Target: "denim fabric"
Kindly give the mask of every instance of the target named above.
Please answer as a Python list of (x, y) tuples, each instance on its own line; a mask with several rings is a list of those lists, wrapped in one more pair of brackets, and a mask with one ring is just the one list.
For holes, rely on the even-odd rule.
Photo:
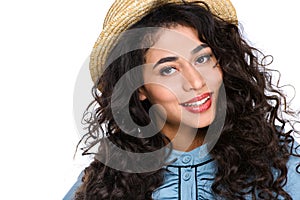
[(81, 184), (83, 182), (81, 181), (84, 174), (83, 170), (78, 177), (76, 182), (75, 183), (64, 197), (63, 200), (73, 200), (77, 189)]
[[(173, 150), (171, 155), (168, 161), (176, 160), (171, 164), (166, 167), (167, 171), (164, 177), (164, 184), (158, 188), (153, 192), (152, 196), (154, 200), (197, 200), (218, 199), (211, 190), (211, 186), (217, 169), (216, 163), (206, 151), (206, 146), (203, 145), (189, 152), (182, 152)], [(300, 173), (297, 173), (296, 168), (300, 161), (299, 157), (291, 156), (287, 164), (288, 170), (287, 183), (284, 188), (292, 197), (295, 200), (300, 200)], [(76, 190), (81, 184), (82, 172), (77, 181), (63, 199), (64, 200), (72, 200)], [(249, 194), (246, 198), (250, 200), (252, 198)], [(282, 197), (277, 199), (283, 199)]]

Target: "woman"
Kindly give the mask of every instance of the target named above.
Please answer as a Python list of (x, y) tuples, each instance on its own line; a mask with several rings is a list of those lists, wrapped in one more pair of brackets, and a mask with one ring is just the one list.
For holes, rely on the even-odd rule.
[[(65, 198), (86, 199), (300, 199), (300, 191), (299, 152), (291, 134), (297, 132), (290, 121), (282, 117), (282, 112), (294, 116), (285, 104), (285, 97), (271, 82), (271, 73), (266, 69), (265, 56), (245, 42), (238, 30), (235, 9), (228, 0), (182, 1), (176, 0), (162, 1), (146, 0), (142, 2), (132, 0), (116, 1), (108, 13), (104, 25), (104, 29), (95, 45), (91, 56), (90, 67), (92, 78), (95, 83), (93, 90), (96, 106), (90, 106), (91, 112), (86, 112), (88, 132), (82, 139), (87, 146), (83, 154), (95, 153), (95, 160), (85, 170), (71, 191)], [(291, 125), (288, 131), (283, 129), (287, 123)]]

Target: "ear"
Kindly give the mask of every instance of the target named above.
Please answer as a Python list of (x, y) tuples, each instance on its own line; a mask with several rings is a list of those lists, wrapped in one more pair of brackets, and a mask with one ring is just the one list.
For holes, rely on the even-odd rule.
[(140, 87), (138, 90), (139, 96), (139, 100), (142, 101), (146, 99), (147, 99), (146, 91), (144, 87), (144, 86)]

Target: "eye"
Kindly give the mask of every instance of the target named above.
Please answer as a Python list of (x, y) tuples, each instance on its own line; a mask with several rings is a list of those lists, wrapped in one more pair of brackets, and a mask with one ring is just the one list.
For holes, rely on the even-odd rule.
[(194, 64), (203, 64), (209, 61), (212, 56), (211, 54), (206, 54), (208, 55), (203, 55), (198, 57), (195, 62), (197, 62)]
[(160, 70), (159, 71), (160, 75), (164, 76), (168, 76), (171, 75), (177, 71), (177, 69), (176, 68), (171, 66), (166, 66), (168, 67), (165, 67)]

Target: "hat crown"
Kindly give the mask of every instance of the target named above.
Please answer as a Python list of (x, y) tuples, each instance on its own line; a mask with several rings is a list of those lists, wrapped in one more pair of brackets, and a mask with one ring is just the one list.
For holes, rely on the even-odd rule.
[(143, 17), (148, 14), (151, 10), (165, 4), (170, 3), (177, 3), (179, 4), (194, 2), (200, 6), (203, 6), (203, 3), (207, 4), (211, 12), (222, 19), (231, 23), (237, 24), (238, 22), (236, 13), (235, 9), (230, 0), (204, 0), (200, 1), (190, 0), (127, 0), (115, 0), (106, 15), (103, 25), (103, 29), (95, 44), (92, 52), (90, 58), (90, 71), (93, 81), (96, 82), (99, 75), (103, 73), (104, 64), (108, 54), (113, 45), (116, 41), (116, 36), (125, 31), (132, 25), (139, 21)]

